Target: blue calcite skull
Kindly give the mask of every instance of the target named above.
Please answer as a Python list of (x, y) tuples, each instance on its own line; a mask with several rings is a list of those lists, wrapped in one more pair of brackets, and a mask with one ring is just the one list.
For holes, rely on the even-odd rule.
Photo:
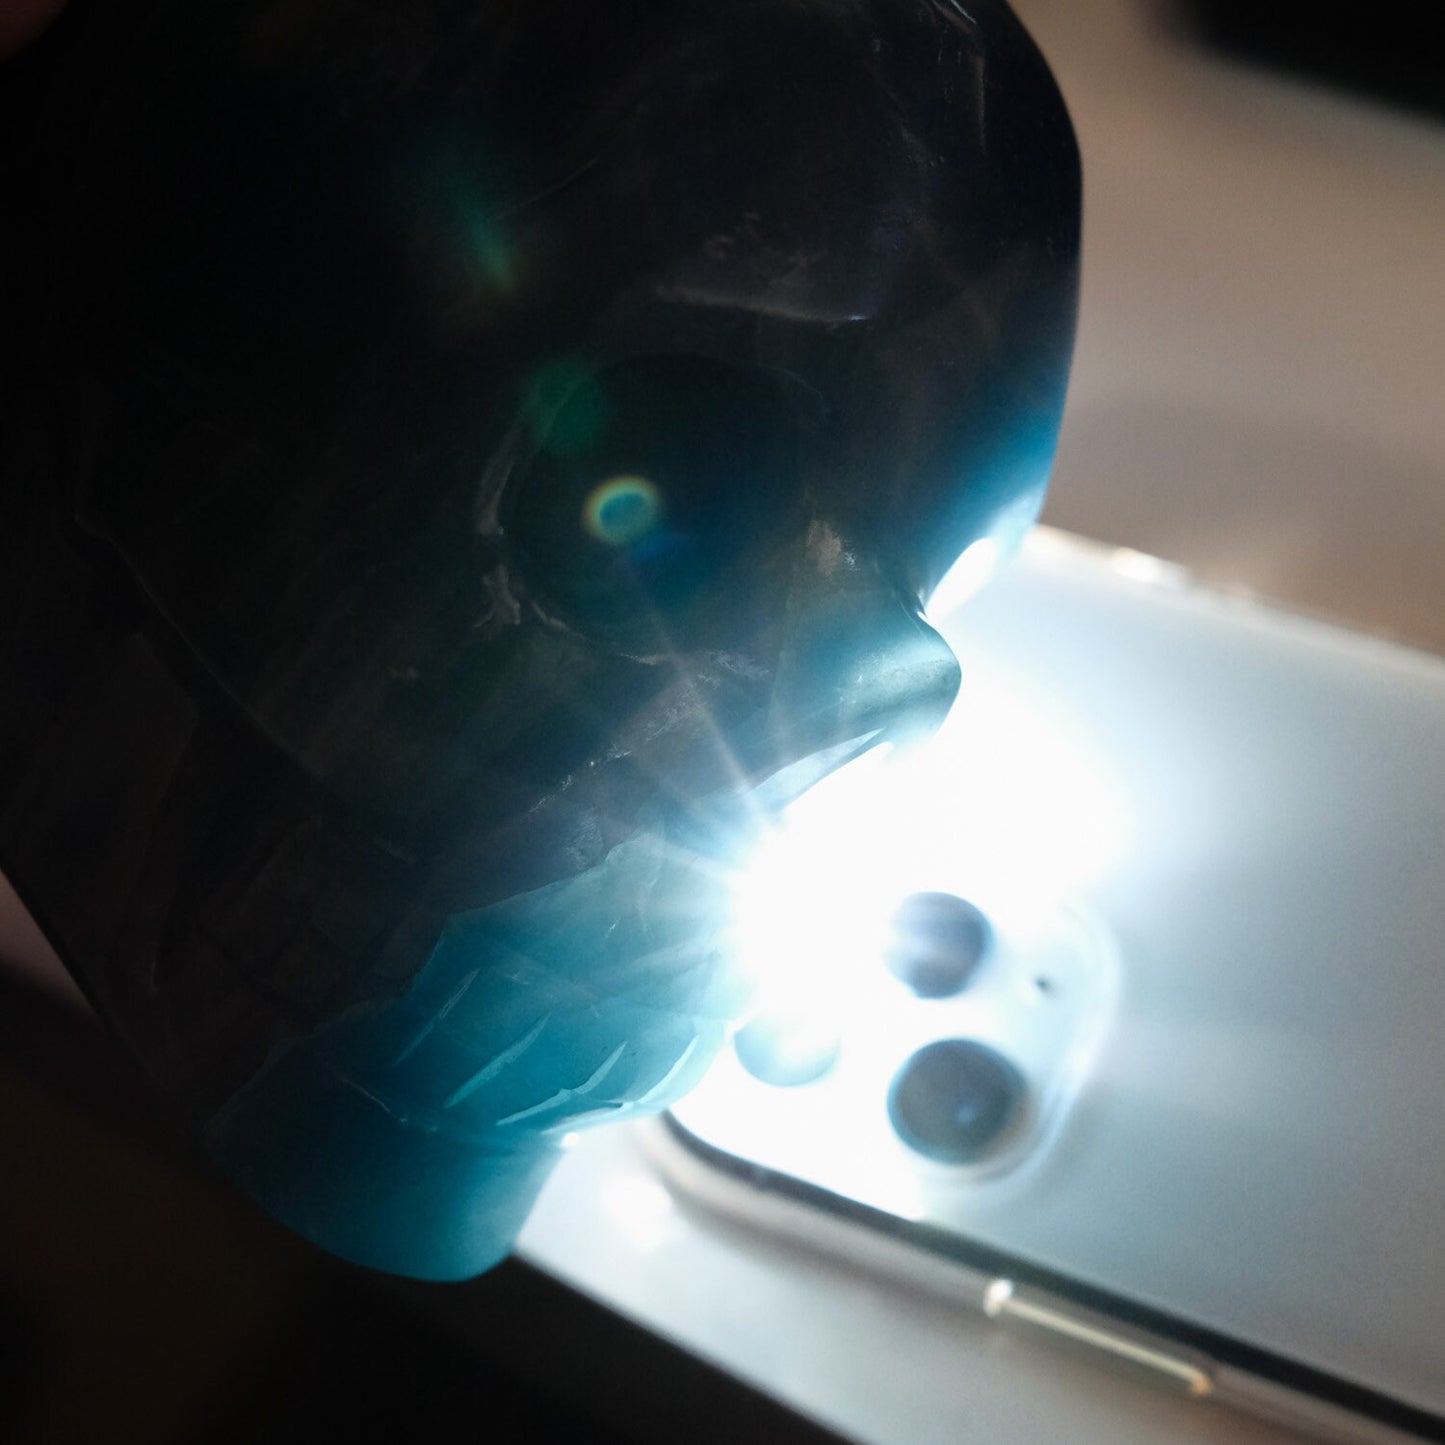
[(410, 0), (219, 0), (210, 4), (98, 5), (61, 23), (26, 62), (70, 120), (21, 167), (34, 199), (14, 242), (26, 277), (6, 411), (17, 419), (0, 501), (6, 695), (0, 706), (0, 861), (96, 1005), (195, 1124), (226, 1172), (287, 1224), (348, 1259), (421, 1277), (462, 1278), (504, 1255), (566, 1133), (663, 1106), (699, 1076), (745, 1002), (728, 946), (730, 884), (751, 840), (777, 807), (858, 751), (936, 723), (955, 696), (957, 665), (921, 616), (930, 588), (972, 541), (1015, 542), (1039, 509), (1062, 409), (1076, 306), (1080, 177), (1068, 116), (1043, 61), (1004, 4), (929, 0)]

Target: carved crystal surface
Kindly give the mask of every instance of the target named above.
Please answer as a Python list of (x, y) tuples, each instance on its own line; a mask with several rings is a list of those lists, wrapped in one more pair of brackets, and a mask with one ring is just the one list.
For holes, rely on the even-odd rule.
[(424, 1276), (461, 1277), (503, 1254), (566, 1129), (666, 1103), (701, 1070), (741, 1007), (726, 948), (729, 872), (771, 806), (859, 748), (936, 723), (955, 694), (957, 665), (921, 617), (921, 600), (969, 542), (1014, 543), (1039, 509), (1062, 409), (1076, 306), (1080, 178), (1070, 123), (1044, 63), (1005, 5), (944, 0), (643, 0), (368, 4), (219, 0), (61, 32), (44, 59), (85, 98), (29, 219), (56, 299), (32, 340), (47, 418), (0, 500), (9, 676), (0, 712), (0, 860), (102, 1012), (192, 1115), (224, 1168), (284, 1220), (350, 1259)]

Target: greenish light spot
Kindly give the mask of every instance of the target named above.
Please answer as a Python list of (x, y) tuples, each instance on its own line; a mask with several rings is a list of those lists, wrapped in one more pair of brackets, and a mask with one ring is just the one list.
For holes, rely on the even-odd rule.
[(467, 190), (459, 181), (452, 186), (449, 209), (458, 240), (463, 249), (467, 268), (479, 268), (480, 274), (494, 291), (503, 296), (511, 296), (517, 281), (514, 252), (505, 230), (495, 219), (490, 208), (480, 196)]
[(562, 455), (573, 455), (586, 449), (600, 437), (606, 417), (606, 399), (601, 387), (591, 372), (575, 360), (568, 358), (547, 364), (535, 375), (528, 390), (524, 409), (533, 430), (546, 450)]
[(656, 487), (644, 478), (636, 476), (619, 476), (606, 481), (592, 491), (582, 509), (583, 524), (591, 535), (610, 546), (624, 547), (640, 539), (653, 529), (662, 514), (661, 498)]
[(474, 237), (479, 260), (484, 274), (495, 289), (504, 295), (509, 295), (515, 290), (516, 276), (513, 255), (503, 235), (494, 227), (484, 221), (475, 228)]

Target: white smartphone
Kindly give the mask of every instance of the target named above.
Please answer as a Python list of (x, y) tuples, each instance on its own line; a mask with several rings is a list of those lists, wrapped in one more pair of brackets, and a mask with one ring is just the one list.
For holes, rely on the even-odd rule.
[(658, 1156), (677, 1182), (728, 1210), (878, 1268), (969, 1296), (992, 1315), (1050, 1331), (1197, 1397), (1227, 1400), (1336, 1439), (1445, 1438), (1445, 659), (1199, 589), (1161, 563), (1041, 534), (1014, 566), (966, 606), (936, 619), (964, 665), (964, 691), (939, 736), (904, 757), (866, 756), (797, 803), (740, 890), (740, 931), (759, 984), (759, 1010), (697, 1090), (673, 1111)]

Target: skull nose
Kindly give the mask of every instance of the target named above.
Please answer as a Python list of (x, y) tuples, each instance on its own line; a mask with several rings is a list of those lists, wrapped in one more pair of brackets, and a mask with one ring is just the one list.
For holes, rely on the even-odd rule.
[(778, 759), (787, 761), (836, 752), (843, 744), (905, 739), (930, 733), (941, 723), (957, 693), (961, 678), (959, 665), (944, 640), (921, 618), (915, 604), (896, 590), (880, 585), (819, 599), (796, 617), (779, 663), (767, 717), (767, 731)]
[[(941, 723), (960, 687), (961, 671), (949, 647), (902, 594), (881, 587), (819, 597), (807, 607), (790, 606), (784, 625), (786, 641), (779, 655), (767, 704), (744, 721), (734, 721), (719, 734), (732, 777), (708, 774), (712, 785), (699, 788), (671, 820), (675, 834), (706, 854), (748, 843), (761, 815), (776, 813), (829, 774), (881, 741), (902, 741), (931, 732)], [(745, 796), (735, 790), (739, 770), (751, 782)]]

